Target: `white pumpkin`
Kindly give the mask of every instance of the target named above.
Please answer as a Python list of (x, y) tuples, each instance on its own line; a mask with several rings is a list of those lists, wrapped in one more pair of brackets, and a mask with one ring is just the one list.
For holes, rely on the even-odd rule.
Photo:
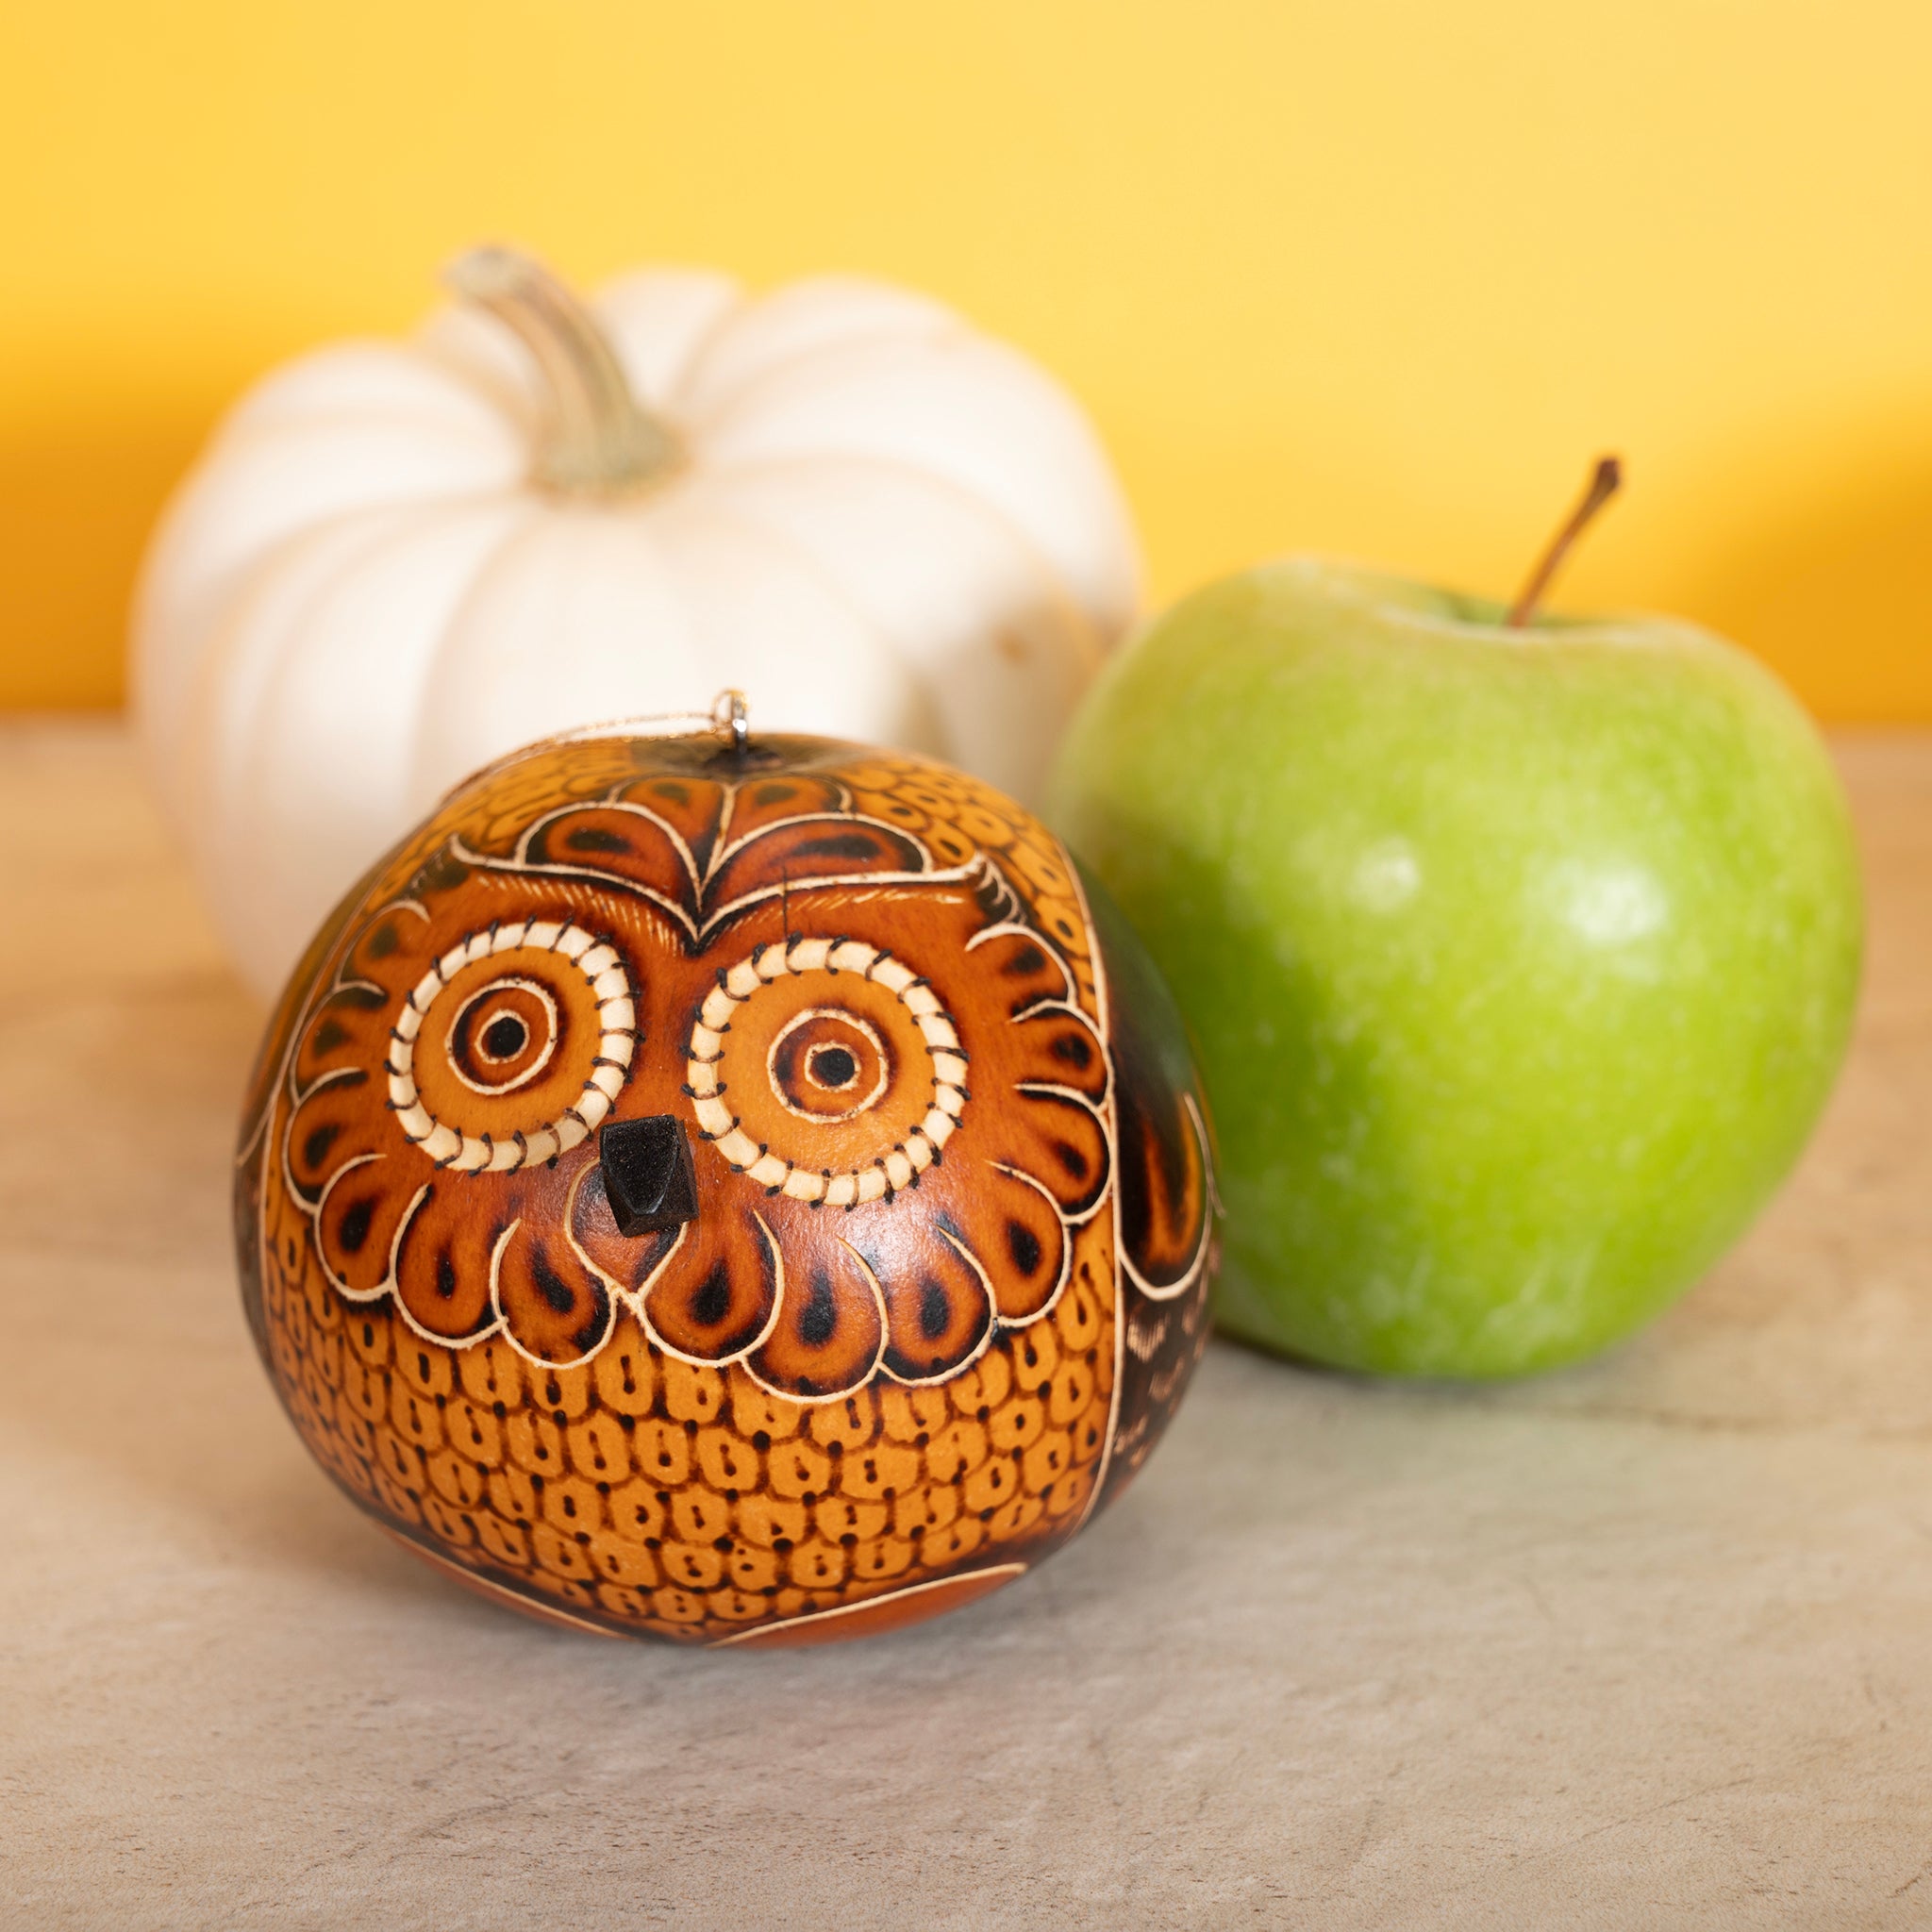
[(325, 349), (270, 375), (234, 408), (170, 507), (146, 561), (133, 625), (134, 702), (152, 764), (226, 943), (252, 986), (272, 995), (327, 910), (368, 863), (467, 773), (535, 737), (619, 716), (708, 709), (723, 687), (746, 693), (753, 728), (819, 732), (929, 751), (1028, 801), (1094, 663), (1132, 617), (1139, 575), (1130, 524), (1103, 452), (1076, 406), (1040, 368), (930, 300), (867, 280), (815, 278), (753, 300), (718, 274), (653, 270), (620, 277), (588, 309), (526, 257), (484, 249), (458, 262), (450, 280), (465, 299), (407, 345), (361, 341)]

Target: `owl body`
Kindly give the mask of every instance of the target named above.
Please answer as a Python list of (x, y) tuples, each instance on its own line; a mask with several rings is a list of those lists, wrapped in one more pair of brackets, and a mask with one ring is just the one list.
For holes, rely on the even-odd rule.
[[(515, 756), (469, 782), (353, 892), (298, 969), (263, 1045), (238, 1159), (238, 1231), (245, 1304), (275, 1387), (311, 1452), (359, 1504), (425, 1557), (516, 1607), (608, 1634), (759, 1645), (841, 1639), (929, 1616), (1022, 1575), (1121, 1490), (1167, 1422), (1203, 1346), (1215, 1238), (1208, 1124), (1175, 1014), (1145, 958), (1041, 825), (999, 794), (935, 762), (816, 740), (705, 738), (560, 740)], [(630, 1234), (606, 1134), (652, 1120), (687, 1150), (695, 1211)]]

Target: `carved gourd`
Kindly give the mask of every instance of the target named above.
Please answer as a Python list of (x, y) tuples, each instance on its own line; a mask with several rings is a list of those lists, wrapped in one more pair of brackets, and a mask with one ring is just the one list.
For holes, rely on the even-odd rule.
[(245, 1303), (275, 1386), (308, 1447), (357, 1502), (425, 1557), (518, 1607), (601, 1632), (755, 1645), (851, 1636), (936, 1613), (1022, 1575), (1121, 1490), (1160, 1434), (1201, 1351), (1216, 1242), (1208, 1129), (1177, 1018), (1143, 953), (1043, 826), (1000, 794), (936, 762), (820, 740), (614, 737), (538, 745), (467, 783), (350, 894), (297, 969), (264, 1044), (238, 1160), (238, 1223)]

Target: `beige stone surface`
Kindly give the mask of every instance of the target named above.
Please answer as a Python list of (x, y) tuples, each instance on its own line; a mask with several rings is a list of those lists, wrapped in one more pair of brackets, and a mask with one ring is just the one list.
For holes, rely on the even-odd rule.
[(225, 1182), (231, 1120), (259, 1018), (225, 974), (114, 728), (54, 724), (0, 729), (0, 1922), (9, 1926), (1894, 1926), (1932, 1921), (1932, 741), (1869, 738), (1841, 745), (1873, 881), (1872, 964), (1855, 1060), (1800, 1175), (1743, 1247), (1654, 1330), (1589, 1369), (1503, 1391), (1391, 1388), (1306, 1372), (1220, 1345), (1140, 1487), (1062, 1557), (986, 1605), (895, 1639), (790, 1656), (696, 1655), (552, 1633), (470, 1598), (387, 1542), (309, 1466), (250, 1351), (229, 1262)]

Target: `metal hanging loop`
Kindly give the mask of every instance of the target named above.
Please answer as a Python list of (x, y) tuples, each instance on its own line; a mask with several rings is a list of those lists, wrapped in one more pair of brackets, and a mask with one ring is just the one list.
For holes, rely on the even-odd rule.
[(711, 719), (714, 729), (730, 742), (735, 752), (742, 755), (748, 743), (748, 706), (744, 694), (736, 689), (728, 689), (720, 693), (714, 704)]

